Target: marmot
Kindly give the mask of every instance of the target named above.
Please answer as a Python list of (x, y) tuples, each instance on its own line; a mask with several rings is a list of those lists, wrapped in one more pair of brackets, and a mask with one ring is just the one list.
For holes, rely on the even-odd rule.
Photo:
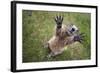
[(79, 34), (79, 30), (76, 26), (72, 24), (70, 25), (66, 25), (62, 24), (63, 20), (63, 17), (61, 16), (56, 16), (54, 20), (55, 20), (56, 24), (56, 28), (55, 31), (56, 29), (55, 33), (50, 39), (47, 43), (49, 45), (47, 47), (49, 48), (51, 52), (50, 53), (48, 56), (50, 57), (51, 56), (55, 56), (62, 53), (64, 51), (64, 47), (67, 45), (71, 44), (77, 41), (80, 42), (84, 39), (83, 38), (82, 34)]

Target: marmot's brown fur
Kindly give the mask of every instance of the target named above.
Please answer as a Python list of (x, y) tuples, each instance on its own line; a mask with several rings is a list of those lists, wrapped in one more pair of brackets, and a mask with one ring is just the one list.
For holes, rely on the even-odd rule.
[(76, 41), (77, 41), (81, 42), (82, 38), (80, 34), (76, 34), (77, 31), (78, 33), (78, 28), (74, 25), (67, 25), (69, 26), (62, 24), (63, 18), (64, 17), (58, 16), (55, 18), (56, 25), (57, 23), (56, 27), (56, 31), (52, 38), (50, 38), (50, 40), (48, 42), (48, 47), (51, 51), (52, 52), (48, 55), (50, 56), (48, 57), (53, 56), (60, 54), (64, 51), (64, 48), (66, 45), (74, 43)]

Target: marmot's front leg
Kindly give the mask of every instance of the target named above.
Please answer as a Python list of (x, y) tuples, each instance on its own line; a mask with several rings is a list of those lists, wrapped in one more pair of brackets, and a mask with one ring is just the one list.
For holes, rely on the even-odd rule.
[[(60, 35), (62, 26), (63, 18), (62, 16), (56, 16), (54, 20), (55, 20), (56, 24), (56, 34), (54, 35), (59, 36)], [(48, 48), (49, 47), (49, 43), (46, 43), (44, 47), (44, 48)]]
[(77, 41), (81, 43), (82, 43), (83, 39), (84, 39), (84, 35), (81, 33), (82, 34), (77, 34), (67, 38), (66, 41), (66, 45), (72, 44), (73, 43)]
[(63, 19), (63, 17), (61, 16), (57, 16), (56, 18), (55, 16), (56, 28), (56, 34), (58, 37), (61, 32), (62, 25)]
[[(54, 20), (55, 20), (56, 24), (56, 34), (54, 34), (58, 37), (60, 37), (61, 33), (62, 24), (63, 20), (63, 17), (61, 16), (56, 16)], [(49, 48), (51, 51), (49, 55), (48, 56), (48, 57), (55, 56), (61, 53), (61, 51), (53, 52), (50, 48), (50, 46)], [(51, 41), (55, 41), (53, 42), (54, 44), (57, 44), (55, 43), (54, 43), (56, 41), (59, 39), (55, 40), (54, 36), (51, 40), (50, 38), (49, 42), (52, 43), (52, 42), (50, 42)], [(49, 44), (47, 45), (49, 46)], [(54, 49), (55, 49), (55, 48), (54, 47)]]

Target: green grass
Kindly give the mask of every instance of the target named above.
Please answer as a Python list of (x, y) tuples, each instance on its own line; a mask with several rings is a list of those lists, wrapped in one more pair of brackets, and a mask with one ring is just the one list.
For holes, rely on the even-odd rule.
[[(91, 42), (90, 38), (91, 32), (90, 34), (91, 16), (89, 13), (80, 13), (68, 12), (70, 13), (66, 12), (56, 12), (40, 11), (32, 11), (32, 15), (29, 15), (30, 11), (26, 10), (23, 10), (22, 14), (22, 18), (23, 34), (22, 33), (23, 41), (23, 45), (22, 58), (24, 63), (31, 62), (35, 62), (52, 61), (56, 61), (73, 60), (83, 60), (90, 59), (91, 55), (91, 49), (90, 45), (91, 46), (90, 42)], [(64, 16), (64, 20), (63, 23), (66, 24), (68, 22), (74, 23), (80, 30), (80, 32), (86, 33), (85, 34), (84, 42), (81, 44), (77, 42), (67, 46), (68, 47), (64, 47), (67, 48), (63, 53), (54, 57), (48, 58), (47, 59), (48, 52), (49, 50), (45, 48), (44, 47), (43, 45), (53, 36), (54, 32), (55, 23), (53, 18), (57, 15), (59, 14)]]

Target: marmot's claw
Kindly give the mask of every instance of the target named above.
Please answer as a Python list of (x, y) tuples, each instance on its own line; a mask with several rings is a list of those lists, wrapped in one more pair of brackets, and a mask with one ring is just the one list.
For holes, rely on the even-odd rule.
[(61, 16), (57, 16), (55, 17), (55, 21), (57, 25), (57, 26), (61, 26), (63, 21), (63, 17)]
[(79, 34), (74, 36), (74, 41), (78, 41), (78, 42), (82, 43), (82, 41), (83, 41), (85, 36), (84, 33)]

